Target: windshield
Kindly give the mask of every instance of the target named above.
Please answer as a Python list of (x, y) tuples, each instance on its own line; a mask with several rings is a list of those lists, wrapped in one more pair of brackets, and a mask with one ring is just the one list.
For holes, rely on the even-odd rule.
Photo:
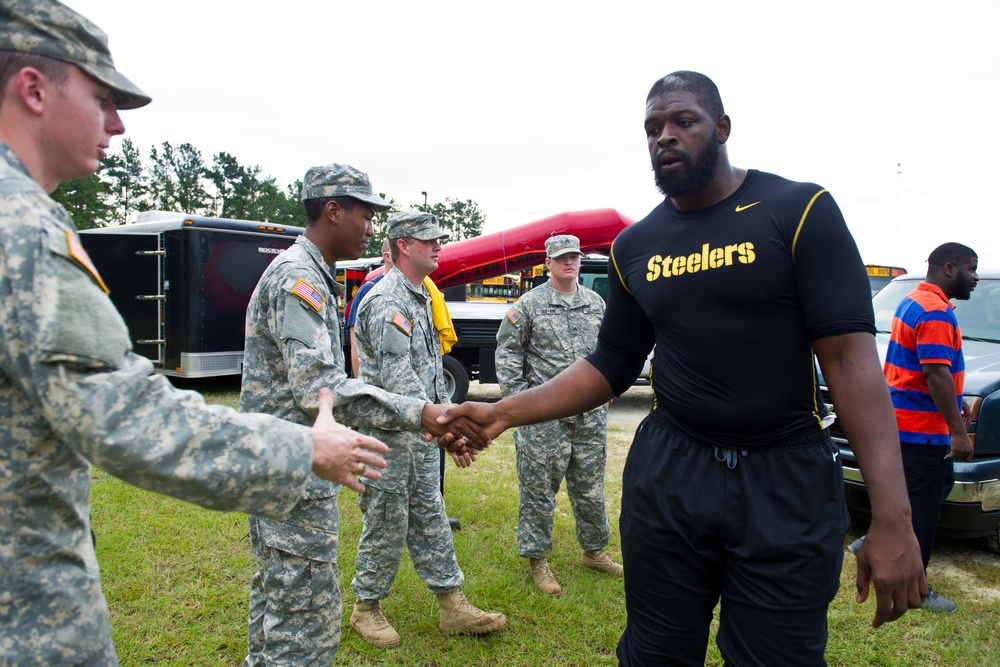
[[(963, 338), (978, 339), (1000, 342), (1000, 280), (990, 279), (980, 280), (968, 301), (953, 301)], [(876, 329), (880, 332), (889, 333), (896, 308), (905, 296), (918, 284), (917, 280), (894, 281), (878, 292), (873, 299)]]
[(869, 280), (872, 296), (873, 296), (892, 281), (892, 277), (871, 277), (870, 275)]

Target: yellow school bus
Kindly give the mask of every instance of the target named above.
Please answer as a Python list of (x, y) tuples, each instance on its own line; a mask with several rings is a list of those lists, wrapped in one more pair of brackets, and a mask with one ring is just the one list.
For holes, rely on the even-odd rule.
[(900, 267), (877, 265), (866, 265), (866, 271), (870, 282), (872, 297), (893, 279), (899, 276), (907, 273), (907, 269)]
[(470, 283), (466, 287), (467, 291), (466, 296), (466, 301), (477, 301), (507, 303), (515, 301), (520, 295), (520, 282), (518, 276), (509, 274), (507, 275), (497, 276)]

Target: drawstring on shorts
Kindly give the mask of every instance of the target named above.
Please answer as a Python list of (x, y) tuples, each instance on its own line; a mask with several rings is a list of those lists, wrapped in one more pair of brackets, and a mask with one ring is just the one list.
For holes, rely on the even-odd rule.
[(717, 461), (724, 462), (731, 471), (736, 468), (740, 456), (745, 457), (748, 453), (746, 449), (739, 450), (719, 447), (714, 447), (714, 455)]

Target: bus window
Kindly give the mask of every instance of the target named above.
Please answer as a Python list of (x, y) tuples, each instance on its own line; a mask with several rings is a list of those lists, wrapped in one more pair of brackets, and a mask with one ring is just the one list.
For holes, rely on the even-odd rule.
[(466, 297), (468, 301), (480, 301), (505, 303), (515, 301), (519, 296), (518, 276), (506, 275), (484, 279), (467, 285)]

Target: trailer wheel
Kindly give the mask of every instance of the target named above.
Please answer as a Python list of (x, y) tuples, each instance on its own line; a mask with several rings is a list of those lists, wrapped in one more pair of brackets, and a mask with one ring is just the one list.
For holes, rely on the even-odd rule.
[(451, 398), (451, 402), (456, 403), (462, 403), (466, 398), (468, 393), (470, 382), (468, 374), (460, 361), (450, 355), (446, 355), (442, 357), (443, 365), (443, 373), (447, 391)]

